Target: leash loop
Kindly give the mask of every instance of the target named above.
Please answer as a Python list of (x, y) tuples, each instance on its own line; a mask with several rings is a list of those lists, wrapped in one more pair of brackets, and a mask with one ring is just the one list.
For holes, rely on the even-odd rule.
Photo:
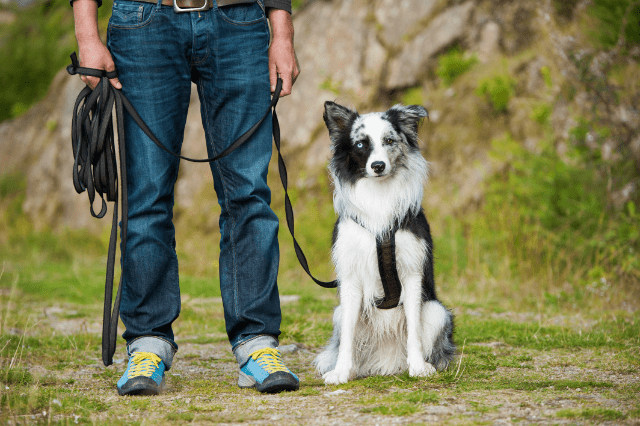
[[(276, 113), (276, 107), (282, 88), (283, 81), (279, 78), (268, 109), (256, 124), (239, 137), (221, 153), (213, 157), (201, 159), (193, 159), (172, 152), (159, 141), (123, 93), (110, 84), (109, 80), (118, 76), (117, 72), (80, 67), (75, 51), (71, 56), (71, 64), (66, 69), (70, 75), (83, 75), (101, 78), (94, 90), (87, 86), (81, 90), (74, 105), (71, 134), (72, 149), (74, 157), (73, 176), (74, 188), (78, 194), (87, 191), (92, 217), (103, 218), (107, 211), (107, 201), (114, 202), (112, 223), (107, 260), (103, 317), (102, 344), (102, 359), (105, 366), (111, 365), (115, 353), (122, 284), (121, 276), (114, 303), (113, 298), (114, 270), (117, 238), (119, 195), (121, 202), (121, 257), (125, 259), (128, 217), (125, 142), (123, 118), (125, 110), (156, 146), (173, 156), (192, 162), (211, 162), (226, 157), (249, 139), (271, 112), (274, 142), (278, 152), (278, 164), (285, 195), (285, 212), (288, 228), (292, 236), (297, 257), (305, 272), (319, 285), (326, 288), (337, 288), (337, 281), (325, 282), (318, 280), (311, 274), (306, 258), (294, 236), (294, 216), (287, 190), (287, 173), (280, 149), (280, 128)], [(112, 112), (115, 106), (119, 146), (116, 159), (116, 151)], [(97, 193), (101, 200), (101, 211), (96, 213), (93, 207)], [(122, 178), (118, 181), (117, 164), (119, 160)]]

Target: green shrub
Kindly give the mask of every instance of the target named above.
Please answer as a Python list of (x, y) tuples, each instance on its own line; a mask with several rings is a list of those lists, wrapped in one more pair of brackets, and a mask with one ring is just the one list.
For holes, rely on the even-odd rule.
[(495, 111), (499, 113), (506, 112), (509, 100), (514, 94), (515, 82), (509, 75), (499, 75), (482, 80), (477, 88), (476, 93), (478, 96), (485, 97)]
[[(509, 136), (492, 141), (492, 155), (509, 166), (491, 180), (486, 194), (482, 214), (472, 226), (478, 234), (474, 238), (480, 238), (497, 257), (511, 258), (514, 270), (522, 277), (554, 271), (559, 279), (563, 273), (581, 277), (583, 283), (601, 279), (612, 281), (637, 280), (636, 271), (640, 266), (637, 254), (640, 249), (640, 230), (636, 227), (640, 216), (633, 201), (629, 202), (626, 211), (616, 212), (609, 207), (605, 173), (600, 172), (602, 160), (577, 148), (569, 151), (566, 163), (550, 144), (539, 154), (529, 152)], [(583, 133), (584, 124), (576, 133)]]
[(533, 109), (531, 118), (535, 121), (542, 125), (545, 125), (549, 123), (549, 119), (551, 114), (553, 110), (552, 106), (546, 103), (543, 103), (538, 105)]
[(402, 95), (401, 102), (406, 105), (424, 105), (423, 91), (421, 86), (411, 88), (407, 89)]
[[(0, 121), (19, 116), (28, 110), (32, 104), (44, 96), (48, 90), (54, 76), (70, 62), (69, 56), (77, 47), (74, 34), (73, 10), (67, 0), (54, 0), (44, 1), (40, 0), (29, 8), (16, 10), (16, 19), (12, 24), (0, 26), (0, 84), (3, 88), (0, 92)], [(99, 10), (99, 26), (103, 32), (106, 28), (106, 24), (111, 12), (111, 0), (105, 0)]]
[(549, 88), (553, 87), (552, 86), (551, 74), (550, 70), (547, 66), (543, 66), (540, 70), (540, 73), (542, 76), (546, 86)]
[[(588, 10), (589, 15), (598, 20), (600, 25), (594, 25), (590, 32), (592, 38), (603, 47), (610, 48), (615, 46), (620, 36), (622, 36), (626, 42), (631, 45), (640, 43), (640, 6), (636, 0), (594, 0)], [(626, 17), (626, 27), (622, 27)]]
[(0, 121), (17, 116), (26, 111), (31, 104), (45, 94), (53, 77), (65, 64), (74, 47), (72, 10), (67, 0), (53, 0), (49, 2), (40, 2), (25, 10), (17, 12), (17, 18), (3, 33), (2, 37), (4, 42), (0, 48), (0, 55), (3, 59), (0, 66), (0, 79), (3, 89), (0, 95)]
[(455, 48), (440, 56), (436, 73), (446, 86), (450, 86), (456, 78), (468, 71), (477, 61), (477, 57), (473, 56), (465, 58), (463, 53), (457, 48)]

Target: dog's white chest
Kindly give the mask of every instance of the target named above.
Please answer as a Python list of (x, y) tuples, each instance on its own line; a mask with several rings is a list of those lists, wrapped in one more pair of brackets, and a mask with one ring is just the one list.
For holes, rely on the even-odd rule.
[[(341, 286), (347, 285), (356, 287), (361, 291), (364, 304), (372, 303), (376, 299), (383, 297), (384, 293), (379, 272), (376, 244), (376, 239), (374, 235), (351, 219), (341, 220), (338, 226), (338, 234), (333, 249), (333, 259)], [(396, 266), (401, 283), (410, 278), (421, 278), (427, 253), (429, 249), (424, 240), (419, 239), (410, 232), (401, 230), (396, 233)]]

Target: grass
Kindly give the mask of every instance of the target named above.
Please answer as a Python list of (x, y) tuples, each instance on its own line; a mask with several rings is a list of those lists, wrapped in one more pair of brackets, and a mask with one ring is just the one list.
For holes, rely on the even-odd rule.
[[(302, 378), (302, 388), (297, 393), (268, 396), (237, 389), (234, 362), (224, 338), (208, 339), (201, 337), (213, 332), (223, 336), (224, 328), (221, 303), (205, 303), (198, 290), (185, 289), (184, 310), (175, 327), (181, 348), (172, 370), (168, 372), (169, 391), (161, 397), (115, 398), (114, 386), (125, 366), (122, 362), (106, 369), (99, 364), (100, 343), (98, 334), (88, 333), (57, 334), (51, 325), (62, 313), (50, 319), (42, 315), (42, 307), (51, 304), (46, 291), (31, 287), (22, 288), (20, 276), (9, 281), (6, 272), (0, 278), (2, 321), (7, 324), (0, 338), (0, 380), (3, 387), (0, 421), (17, 421), (25, 416), (34, 416), (35, 421), (61, 423), (136, 424), (144, 419), (175, 424), (194, 422), (255, 422), (271, 419), (274, 413), (293, 423), (324, 423), (330, 414), (357, 415), (366, 422), (380, 422), (383, 417), (396, 417), (407, 421), (434, 414), (442, 424), (456, 423), (459, 415), (451, 406), (462, 406), (475, 423), (489, 422), (507, 414), (513, 418), (524, 418), (523, 408), (513, 408), (514, 404), (524, 404), (549, 420), (564, 418), (586, 423), (636, 418), (639, 407), (635, 395), (640, 385), (635, 379), (640, 367), (640, 360), (634, 351), (639, 346), (639, 314), (614, 313), (601, 319), (601, 312), (582, 311), (593, 323), (588, 327), (568, 327), (553, 325), (553, 318), (535, 316), (527, 321), (518, 320), (515, 312), (488, 309), (479, 321), (474, 307), (454, 307), (457, 312), (456, 340), (460, 346), (459, 357), (449, 370), (427, 378), (414, 378), (405, 373), (398, 376), (359, 379), (340, 386), (325, 386), (313, 370), (310, 361), (331, 333), (330, 319), (334, 303), (321, 289), (283, 306), (283, 344), (294, 343), (309, 349), (285, 356), (286, 361)], [(100, 314), (99, 302), (88, 307), (71, 300), (54, 299), (76, 313), (64, 316), (69, 320), (97, 319)], [(576, 406), (550, 409), (544, 408), (559, 398), (574, 400)], [(88, 300), (93, 290), (88, 286), (80, 300)], [(578, 402), (584, 395), (592, 395), (588, 406)], [(339, 389), (347, 393), (327, 397), (323, 395)], [(510, 395), (508, 405), (495, 395)], [(28, 300), (18, 309), (15, 300)], [(286, 399), (287, 411), (278, 410)], [(124, 357), (119, 349), (115, 360)]]

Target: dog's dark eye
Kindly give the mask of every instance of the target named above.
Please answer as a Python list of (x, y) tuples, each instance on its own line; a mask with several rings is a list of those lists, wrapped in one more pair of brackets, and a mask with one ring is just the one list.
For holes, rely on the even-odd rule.
[(389, 145), (394, 143), (396, 141), (393, 138), (389, 137), (385, 137), (383, 140), (384, 144)]

